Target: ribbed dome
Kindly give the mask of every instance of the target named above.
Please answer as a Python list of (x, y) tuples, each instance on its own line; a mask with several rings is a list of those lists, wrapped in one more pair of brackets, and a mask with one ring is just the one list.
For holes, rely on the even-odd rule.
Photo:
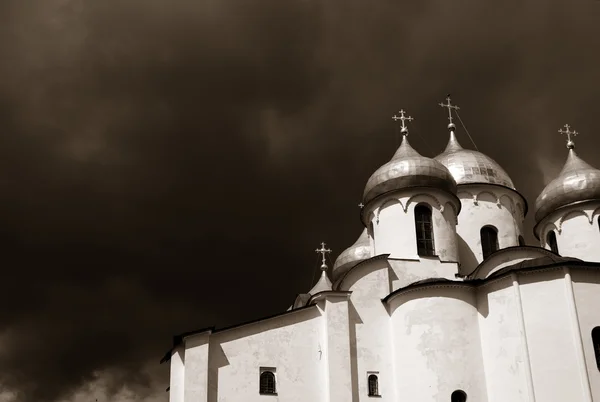
[(501, 166), (491, 158), (477, 151), (462, 148), (457, 140), (453, 131), (451, 131), (450, 139), (444, 152), (434, 158), (445, 166), (450, 172), (458, 185), (465, 184), (477, 184), (482, 183), (499, 185), (515, 189), (513, 182)]
[(332, 273), (333, 278), (336, 279), (360, 262), (372, 257), (370, 241), (368, 235), (367, 229), (365, 228), (355, 243), (342, 252), (335, 261)]
[(365, 204), (382, 194), (399, 189), (415, 187), (432, 187), (441, 189), (456, 195), (456, 183), (447, 168), (439, 162), (433, 159), (422, 156), (410, 146), (406, 135), (404, 135), (400, 146), (390, 161), (378, 169), (369, 179), (364, 190), (363, 199), (363, 203)]
[(558, 177), (551, 181), (537, 198), (535, 204), (535, 218), (536, 222), (540, 221), (553, 211), (559, 208), (573, 203), (590, 200), (600, 200), (600, 170), (594, 168), (578, 157), (574, 150), (570, 148), (566, 162)]

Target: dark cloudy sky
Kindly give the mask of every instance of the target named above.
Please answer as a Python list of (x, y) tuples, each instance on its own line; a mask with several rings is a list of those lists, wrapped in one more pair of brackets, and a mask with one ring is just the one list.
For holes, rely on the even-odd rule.
[[(418, 1), (296, 0), (1, 0), (0, 5), (0, 246), (4, 287), (0, 295), (0, 379), (4, 401), (167, 401), (168, 370), (157, 363), (176, 333), (210, 325), (223, 326), (285, 310), (299, 292), (308, 291), (317, 269), (315, 249), (323, 239), (337, 254), (354, 241), (361, 231), (357, 207), (368, 176), (391, 157), (397, 144), (397, 129), (390, 117), (402, 107), (415, 118), (411, 128), (411, 144), (427, 157), (441, 152), (447, 140), (446, 115), (438, 105), (450, 91), (477, 146), (505, 167), (530, 204), (561, 166), (567, 153), (557, 129), (567, 122), (582, 134), (577, 139), (579, 155), (599, 168), (600, 44), (600, 0), (529, 1), (429, 0)], [(458, 132), (463, 146), (471, 146), (463, 130)]]

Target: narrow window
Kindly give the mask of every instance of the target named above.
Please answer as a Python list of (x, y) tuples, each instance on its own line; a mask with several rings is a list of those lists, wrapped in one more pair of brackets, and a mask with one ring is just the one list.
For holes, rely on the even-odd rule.
[(381, 396), (379, 395), (378, 382), (378, 376), (375, 374), (370, 374), (368, 377), (368, 395), (371, 396)]
[(465, 392), (461, 390), (455, 390), (451, 395), (451, 402), (466, 402), (467, 400), (467, 396)]
[(498, 239), (497, 232), (495, 228), (490, 226), (484, 226), (480, 231), (483, 259), (485, 259), (493, 253), (498, 250)]
[(552, 230), (553, 231), (549, 231), (546, 237), (546, 241), (548, 246), (553, 253), (559, 254), (556, 236), (554, 231)]
[(520, 246), (526, 246), (525, 241), (522, 235), (519, 235), (518, 240), (519, 247)]
[(421, 204), (414, 209), (415, 215), (416, 233), (418, 254), (421, 256), (434, 256), (435, 254), (433, 234), (432, 215), (432, 211), (428, 206)]
[(273, 371), (267, 370), (261, 370), (260, 379), (260, 383), (259, 394), (276, 394), (276, 386), (275, 375)]
[(599, 371), (600, 369), (600, 327), (595, 327), (592, 331), (592, 339), (594, 350), (596, 361), (597, 367)]

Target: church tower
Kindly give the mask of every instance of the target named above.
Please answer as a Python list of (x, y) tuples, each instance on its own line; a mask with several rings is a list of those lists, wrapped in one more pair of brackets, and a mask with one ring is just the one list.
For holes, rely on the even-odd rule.
[[(389, 254), (389, 259), (398, 261), (403, 267), (396, 270), (408, 279), (417, 280), (433, 276), (454, 277), (458, 255), (455, 231), (456, 218), (461, 206), (456, 196), (456, 184), (447, 168), (437, 161), (420, 155), (409, 143), (406, 121), (412, 121), (412, 117), (406, 117), (403, 109), (392, 119), (401, 121), (402, 142), (391, 160), (375, 171), (368, 180), (363, 195), (361, 218), (368, 232), (372, 246), (372, 255)], [(455, 263), (442, 269), (442, 274), (439, 265), (446, 262)], [(414, 272), (407, 267), (411, 262), (421, 263), (414, 266)], [(400, 278), (399, 285), (405, 282)]]
[(456, 129), (451, 112), (460, 108), (451, 104), (451, 100), (448, 95), (446, 104), (440, 103), (439, 105), (448, 109), (448, 128), (450, 136), (446, 149), (439, 155), (434, 158), (448, 169), (457, 183), (457, 194), (461, 203), (461, 212), (458, 218), (457, 231), (457, 238), (460, 260), (460, 274), (464, 276), (469, 274), (485, 259), (494, 252), (500, 249), (513, 246), (524, 245), (523, 234), (523, 221), (528, 208), (525, 199), (516, 189), (511, 179), (501, 166), (491, 158), (477, 151), (465, 149), (460, 145), (456, 137)]
[(534, 234), (540, 240), (541, 246), (563, 256), (577, 258), (588, 261), (600, 262), (600, 223), (598, 219), (600, 212), (600, 170), (594, 168), (580, 158), (575, 151), (575, 144), (572, 138), (578, 134), (575, 130), (571, 132), (569, 124), (565, 124), (564, 128), (557, 131), (567, 135), (567, 142), (568, 156), (563, 168), (559, 175), (546, 186), (536, 200), (535, 207), (535, 221)]

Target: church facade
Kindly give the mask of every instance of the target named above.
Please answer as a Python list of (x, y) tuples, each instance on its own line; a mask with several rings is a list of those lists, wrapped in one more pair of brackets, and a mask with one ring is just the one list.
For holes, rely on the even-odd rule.
[(400, 111), (403, 141), (391, 160), (370, 176), (364, 191), (360, 215), (364, 229), (356, 242), (338, 256), (329, 276), (324, 257), (328, 251), (322, 243), (323, 264), (321, 278), (309, 292), (298, 295), (288, 312), (225, 329), (206, 328), (177, 336), (162, 362), (170, 363), (170, 402), (362, 402), (366, 401), (397, 402), (529, 402), (600, 401), (600, 172), (576, 155), (569, 125), (559, 131), (567, 135), (568, 158), (559, 176), (549, 183), (534, 203), (535, 234), (540, 246), (527, 246), (523, 239), (523, 222), (529, 206), (502, 167), (483, 153), (463, 148), (457, 140), (451, 114), (457, 109), (447, 98), (449, 141), (445, 151), (434, 158), (424, 157), (409, 145), (405, 111)]

